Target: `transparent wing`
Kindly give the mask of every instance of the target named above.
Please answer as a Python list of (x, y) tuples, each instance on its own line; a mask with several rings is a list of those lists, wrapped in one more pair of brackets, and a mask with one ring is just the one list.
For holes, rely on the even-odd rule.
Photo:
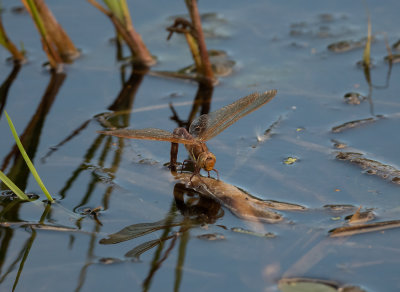
[(254, 93), (240, 99), (235, 102), (209, 114), (202, 115), (193, 121), (188, 132), (201, 141), (206, 141), (214, 137), (231, 125), (241, 118), (257, 109), (271, 100), (276, 95), (277, 91), (275, 90), (271, 90), (263, 93)]
[(176, 137), (173, 133), (163, 130), (155, 128), (147, 128), (143, 129), (122, 129), (107, 131), (98, 131), (98, 133), (115, 136), (118, 137), (136, 139), (138, 139), (164, 141), (176, 143), (189, 144), (194, 144), (197, 142), (193, 139), (187, 139), (180, 137)]

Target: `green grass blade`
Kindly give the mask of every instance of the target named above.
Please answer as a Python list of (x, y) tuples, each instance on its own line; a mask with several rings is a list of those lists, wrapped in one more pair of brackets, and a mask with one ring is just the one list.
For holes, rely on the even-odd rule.
[(119, 0), (118, 1), (112, 0), (103, 0), (104, 2), (110, 10), (122, 23), (126, 24), (125, 22), (123, 10), (121, 6), (121, 4)]
[(11, 181), (1, 170), (0, 172), (0, 180), (9, 187), (9, 189), (15, 193), (21, 200), (29, 200), (28, 196)]
[(18, 136), (14, 126), (7, 112), (5, 110), (4, 112), (5, 114), (10, 128), (17, 145), (24, 159), (35, 179), (49, 201), (53, 202), (54, 200), (44, 185), (36, 170), (26, 152), (22, 145), (22, 144)]
[(27, 3), (31, 11), (33, 20), (37, 25), (39, 31), (42, 36), (46, 39), (47, 33), (46, 29), (40, 14), (39, 13), (37, 9), (36, 5), (33, 0), (26, 0)]

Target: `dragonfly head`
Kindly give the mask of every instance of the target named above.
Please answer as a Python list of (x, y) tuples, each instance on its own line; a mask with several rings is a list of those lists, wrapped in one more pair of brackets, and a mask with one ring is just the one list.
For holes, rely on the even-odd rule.
[(215, 161), (216, 163), (216, 158), (214, 154), (210, 152), (206, 151), (208, 152), (204, 152), (200, 153), (199, 158), (198, 156), (197, 162), (199, 167), (202, 168), (207, 171), (210, 171), (214, 169)]

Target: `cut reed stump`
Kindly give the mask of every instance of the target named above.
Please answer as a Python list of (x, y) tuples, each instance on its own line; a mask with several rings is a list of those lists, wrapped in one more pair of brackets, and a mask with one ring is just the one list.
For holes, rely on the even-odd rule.
[(0, 44), (6, 48), (11, 54), (14, 61), (15, 62), (19, 63), (23, 63), (25, 60), (24, 54), (20, 51), (8, 37), (5, 30), (3, 25), (2, 22), (1, 13), (0, 15)]
[(52, 13), (43, 0), (21, 0), (27, 10), (30, 14), (41, 36), (43, 49), (46, 53), (50, 63), (51, 68), (58, 70), (61, 68), (63, 63), (70, 63), (80, 55), (79, 51), (75, 46), (70, 38), (57, 21)]
[(134, 29), (126, 2), (126, 0), (104, 0), (108, 8), (107, 9), (101, 5), (95, 0), (89, 0), (87, 1), (103, 13), (110, 19), (114, 26), (118, 34), (125, 42), (129, 48), (132, 54), (133, 63), (140, 65), (144, 67), (150, 67), (156, 63), (156, 61), (150, 53), (142, 39), (140, 34)]

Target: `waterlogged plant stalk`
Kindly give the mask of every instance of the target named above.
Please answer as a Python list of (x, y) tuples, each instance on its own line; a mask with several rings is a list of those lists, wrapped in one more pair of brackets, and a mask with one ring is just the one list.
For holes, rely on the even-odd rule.
[(53, 69), (57, 69), (63, 63), (70, 63), (80, 55), (80, 54), (76, 47), (57, 21), (52, 13), (43, 0), (21, 0), (24, 5), (30, 14), (42, 38), (43, 49), (47, 55), (51, 66)]
[(202, 72), (200, 72), (211, 86), (215, 81), (214, 75), (209, 58), (202, 28), (200, 16), (197, 4), (197, 0), (185, 0), (191, 18), (192, 24), (196, 34), (197, 38), (198, 49), (200, 56), (202, 64), (201, 69), (202, 67)]
[(199, 49), (198, 43), (194, 37), (189, 33), (185, 33), (185, 36), (194, 60), (196, 66), (197, 72), (201, 72), (202, 75), (204, 71), (203, 64)]
[(11, 181), (1, 170), (0, 172), (0, 180), (15, 194), (22, 200), (29, 200), (28, 196)]
[(13, 56), (13, 60), (20, 63), (24, 62), (25, 58), (22, 52), (18, 50), (18, 49), (12, 42), (8, 37), (3, 26), (2, 21), (1, 14), (0, 17), (0, 44), (6, 48), (12, 55)]
[(10, 128), (14, 138), (22, 156), (38, 184), (50, 202), (53, 202), (54, 200), (44, 185), (41, 179), (32, 163), (25, 150), (19, 138), (11, 119), (6, 111), (4, 111), (5, 114)]
[(127, 5), (125, 0), (104, 0), (109, 10), (108, 10), (101, 5), (95, 0), (87, 0), (91, 4), (107, 16), (108, 16), (114, 25), (115, 29), (125, 42), (131, 51), (132, 55), (135, 59), (135, 63), (148, 67), (154, 65), (155, 61), (143, 41), (139, 33), (137, 33), (133, 26)]

